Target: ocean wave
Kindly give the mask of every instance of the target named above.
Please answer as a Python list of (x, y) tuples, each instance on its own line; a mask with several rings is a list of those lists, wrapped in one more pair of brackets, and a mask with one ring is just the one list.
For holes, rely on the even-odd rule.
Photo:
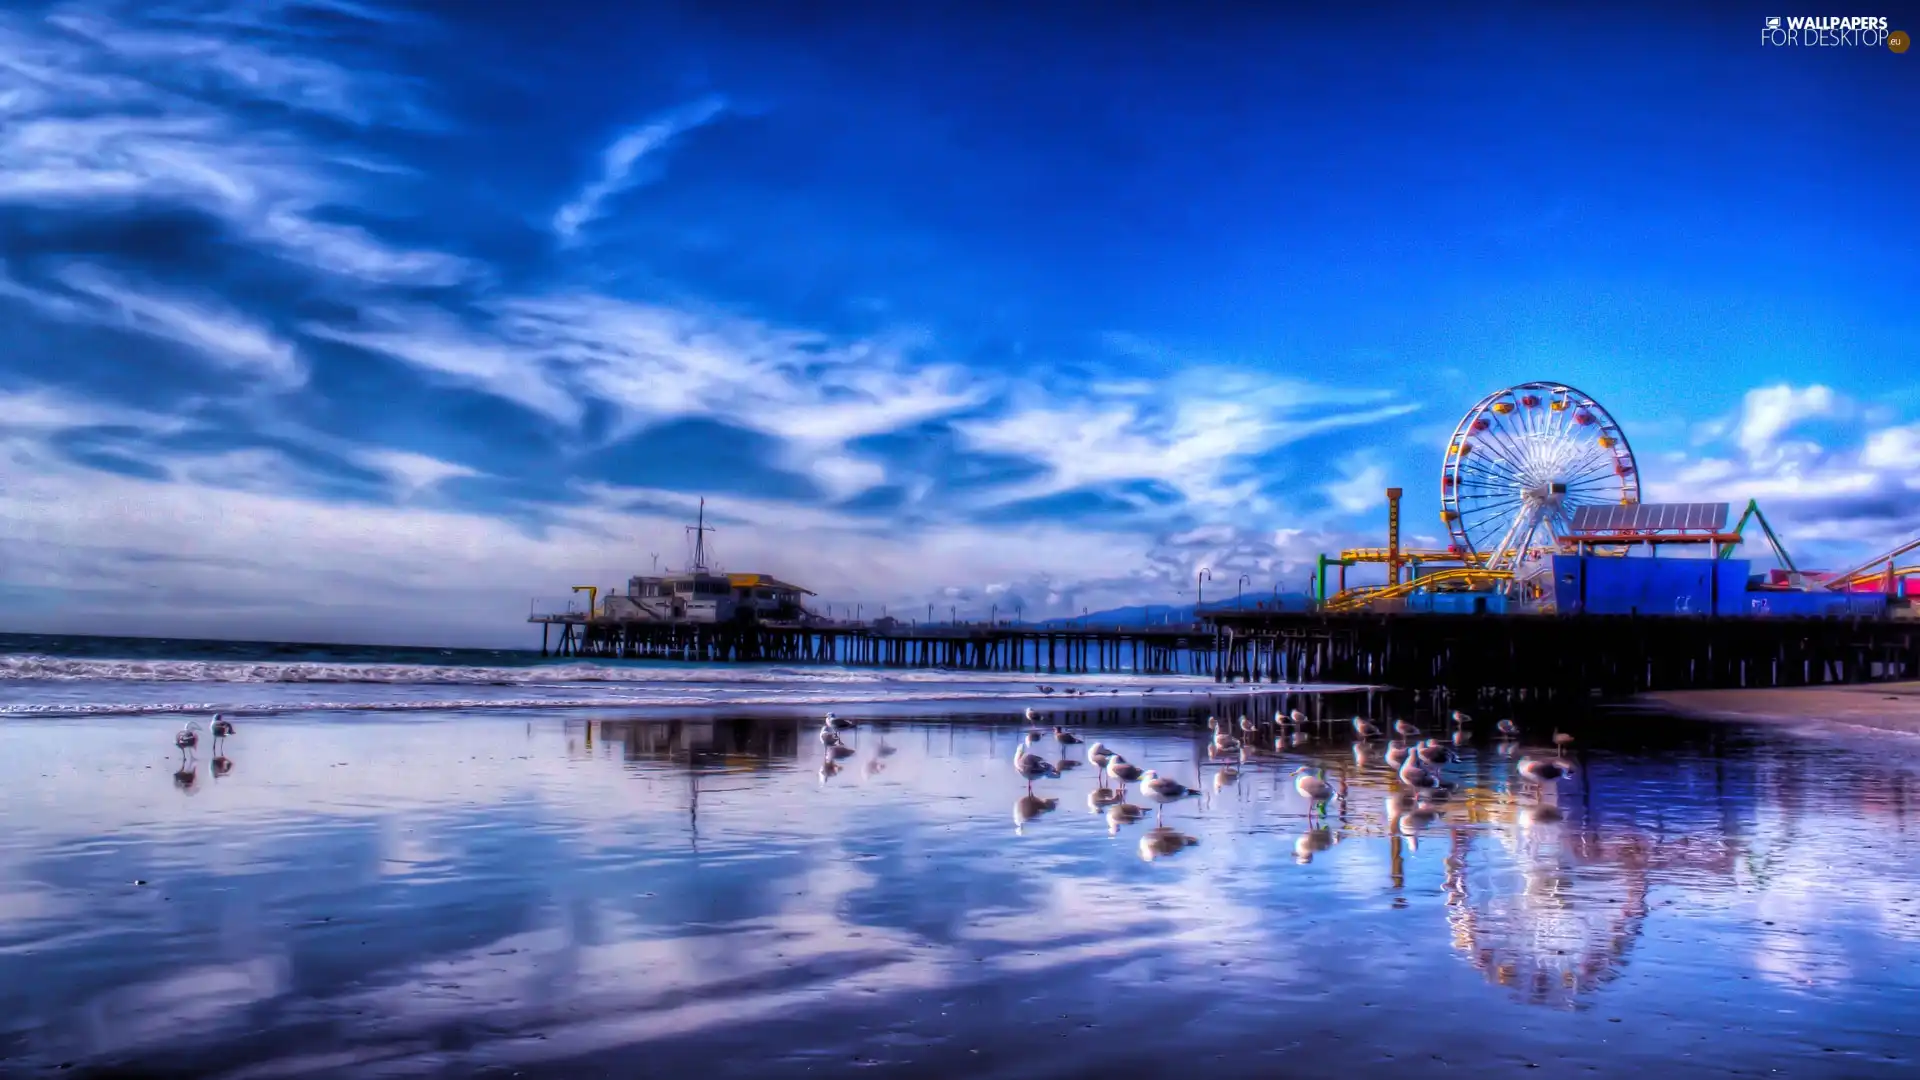
[(1036, 675), (1007, 672), (860, 670), (837, 668), (682, 666), (565, 662), (513, 667), (365, 663), (91, 659), (22, 654), (0, 656), (0, 681), (196, 683), (302, 683), (525, 686), (530, 687), (596, 683), (689, 683), (782, 684), (1019, 683), (1036, 679), (1055, 686), (1145, 687), (1187, 683), (1213, 685), (1209, 677), (1115, 673)]

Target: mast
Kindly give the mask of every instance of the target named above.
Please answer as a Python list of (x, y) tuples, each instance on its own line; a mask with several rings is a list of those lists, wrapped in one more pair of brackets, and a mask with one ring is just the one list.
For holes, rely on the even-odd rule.
[(694, 539), (693, 572), (698, 574), (707, 572), (704, 534), (715, 530), (704, 525), (704, 496), (699, 501), (699, 514), (696, 525), (687, 527)]

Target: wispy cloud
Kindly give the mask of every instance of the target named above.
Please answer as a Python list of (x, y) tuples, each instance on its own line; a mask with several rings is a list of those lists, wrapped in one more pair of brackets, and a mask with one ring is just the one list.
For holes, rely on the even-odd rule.
[(54, 276), (68, 290), (64, 294), (23, 284), (9, 277), (0, 263), (0, 299), (21, 300), (50, 317), (153, 337), (183, 346), (198, 356), (275, 391), (294, 390), (306, 380), (306, 370), (294, 346), (264, 326), (210, 298), (192, 298), (132, 285), (95, 266), (78, 262), (61, 268)]
[(639, 170), (644, 159), (663, 150), (682, 134), (712, 122), (726, 110), (726, 102), (718, 97), (708, 97), (655, 118), (619, 136), (602, 152), (599, 175), (556, 211), (551, 222), (553, 230), (564, 242), (574, 240), (585, 225), (599, 216), (606, 201), (643, 182), (647, 177)]

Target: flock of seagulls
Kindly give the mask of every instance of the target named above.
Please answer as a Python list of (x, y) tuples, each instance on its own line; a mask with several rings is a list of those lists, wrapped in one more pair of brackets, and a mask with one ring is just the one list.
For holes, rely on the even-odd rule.
[[(1427, 733), (1415, 722), (1402, 718), (1392, 724), (1393, 737), (1386, 740), (1379, 724), (1358, 715), (1349, 720), (1355, 763), (1363, 768), (1381, 761), (1403, 786), (1388, 800), (1392, 830), (1409, 837), (1438, 818), (1458, 784), (1446, 776), (1447, 767), (1461, 761), (1456, 747), (1469, 743), (1472, 716), (1455, 709), (1448, 718), (1452, 730), (1445, 739)], [(1157, 828), (1140, 844), (1143, 858), (1161, 858), (1199, 842), (1159, 823), (1166, 806), (1201, 794), (1200, 790), (1128, 761), (1122, 754), (1098, 741), (1088, 742), (1059, 726), (1052, 727), (1052, 739), (1061, 749), (1084, 744), (1085, 761), (1094, 768), (1099, 785), (1088, 797), (1090, 809), (1107, 812), (1110, 831), (1143, 818), (1147, 807), (1126, 802), (1129, 793), (1155, 808)], [(1332, 719), (1311, 720), (1298, 708), (1276, 713), (1270, 723), (1245, 716), (1234, 722), (1209, 716), (1215, 790), (1235, 782), (1241, 768), (1263, 756), (1270, 735), (1273, 751), (1293, 750), (1332, 733)], [(1023, 734), (1014, 751), (1013, 767), (1028, 787), (1015, 812), (1017, 827), (1054, 808), (1058, 801), (1033, 794), (1036, 781), (1056, 779), (1080, 763), (1067, 756), (1052, 762), (1037, 751), (1047, 736), (1035, 726)], [(1310, 819), (1324, 819), (1331, 805), (1344, 798), (1344, 780), (1337, 786), (1320, 765), (1301, 765), (1289, 774), (1295, 791), (1307, 804)], [(1575, 766), (1564, 756), (1574, 737), (1555, 730), (1552, 756), (1522, 756), (1514, 766), (1520, 778), (1540, 786), (1573, 776)], [(1335, 842), (1331, 830), (1316, 823), (1298, 842), (1296, 856), (1303, 862)], [(1497, 722), (1498, 752), (1509, 759), (1517, 749), (1518, 726), (1509, 719)], [(1024, 714), (1029, 726), (1042, 719), (1031, 707)]]

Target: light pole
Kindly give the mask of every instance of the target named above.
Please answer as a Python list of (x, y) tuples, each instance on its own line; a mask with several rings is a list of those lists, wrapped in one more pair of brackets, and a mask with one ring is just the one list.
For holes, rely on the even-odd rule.
[(957, 620), (957, 605), (950, 605), (950, 625), (958, 625)]
[(1278, 612), (1281, 608), (1281, 603), (1279, 599), (1279, 584), (1277, 580), (1272, 590), (1273, 602), (1273, 609)]
[(863, 603), (856, 603), (856, 616), (855, 621), (857, 622), (861, 621), (863, 612)]
[(1200, 610), (1204, 605), (1204, 582), (1212, 579), (1211, 568), (1203, 567), (1196, 573), (1196, 602), (1195, 615), (1197, 620)]
[(1016, 623), (1023, 621), (1023, 601), (1017, 598), (1014, 602), (1015, 620)]
[(1239, 575), (1236, 585), (1236, 610), (1240, 609), (1243, 605), (1243, 598), (1244, 588), (1246, 584), (1250, 583), (1250, 576), (1246, 574)]
[(1088, 608), (1083, 606), (1083, 612), (1082, 616), (1083, 620), (1083, 630), (1087, 629), (1089, 625), (1089, 619)]
[(990, 626), (997, 625), (997, 602), (990, 606)]

